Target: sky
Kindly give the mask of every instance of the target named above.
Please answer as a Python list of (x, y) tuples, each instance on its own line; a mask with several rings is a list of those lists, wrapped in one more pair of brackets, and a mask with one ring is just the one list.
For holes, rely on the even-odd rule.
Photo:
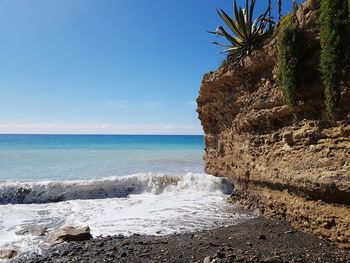
[[(196, 100), (203, 74), (216, 69), (224, 57), (218, 54), (222, 49), (210, 43), (217, 38), (205, 32), (223, 24), (216, 13), (216, 8), (221, 8), (232, 13), (233, 0), (29, 0), (0, 0), (0, 133), (93, 134), (203, 134), (196, 111)], [(257, 0), (256, 14), (261, 13), (266, 9), (266, 0)], [(290, 1), (285, 1), (284, 14), (290, 6)], [(272, 1), (275, 7), (277, 1)], [(237, 1), (242, 4), (246, 1)]]

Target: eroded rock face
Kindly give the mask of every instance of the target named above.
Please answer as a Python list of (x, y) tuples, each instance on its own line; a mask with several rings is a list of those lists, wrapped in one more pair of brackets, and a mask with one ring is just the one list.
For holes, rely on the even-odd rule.
[(201, 87), (199, 96), (197, 100), (199, 117), (205, 133), (205, 154), (206, 172), (218, 176), (227, 176), (234, 181), (239, 202), (247, 207), (258, 208), (261, 213), (268, 216), (288, 219), (294, 226), (314, 233), (326, 239), (332, 240), (345, 247), (350, 247), (350, 66), (343, 69), (346, 73), (342, 85), (342, 99), (340, 103), (340, 119), (335, 125), (329, 125), (323, 118), (324, 107), (322, 99), (323, 90), (318, 71), (319, 59), (319, 32), (315, 23), (319, 14), (318, 1), (308, 1), (298, 10), (297, 15), (304, 37), (304, 43), (302, 67), (299, 73), (298, 104), (294, 109), (288, 109), (281, 91), (277, 84), (277, 57), (276, 36), (272, 36), (261, 48), (245, 59), (243, 67), (223, 68), (205, 75)]

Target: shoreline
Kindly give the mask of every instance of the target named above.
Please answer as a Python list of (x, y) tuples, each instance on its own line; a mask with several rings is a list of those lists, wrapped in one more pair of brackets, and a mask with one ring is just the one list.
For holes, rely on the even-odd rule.
[(295, 262), (311, 262), (329, 262), (333, 263), (350, 262), (350, 251), (337, 249), (333, 244), (292, 228), (289, 224), (283, 221), (272, 220), (258, 217), (236, 225), (192, 233), (176, 234), (161, 236), (133, 235), (129, 237), (120, 236), (100, 237), (87, 241), (66, 243), (52, 248), (42, 254), (28, 258), (21, 256), (10, 261), (14, 263), (55, 262), (206, 262), (227, 262)]

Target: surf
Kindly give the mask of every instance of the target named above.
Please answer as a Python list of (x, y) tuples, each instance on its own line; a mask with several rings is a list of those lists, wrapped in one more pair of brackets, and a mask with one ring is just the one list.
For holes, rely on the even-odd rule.
[(63, 181), (20, 182), (10, 182), (0, 183), (0, 204), (4, 205), (9, 204), (24, 204), (60, 202), (65, 201), (83, 199), (81, 200), (93, 199), (116, 198), (126, 197), (132, 194), (152, 193), (157, 195), (166, 192), (177, 192), (181, 191), (202, 192), (213, 192), (218, 191), (224, 194), (228, 194), (232, 193), (233, 188), (231, 183), (226, 179), (204, 174), (188, 173), (184, 175), (170, 175), (158, 173), (140, 173), (128, 176), (116, 176), (99, 179), (85, 180)]

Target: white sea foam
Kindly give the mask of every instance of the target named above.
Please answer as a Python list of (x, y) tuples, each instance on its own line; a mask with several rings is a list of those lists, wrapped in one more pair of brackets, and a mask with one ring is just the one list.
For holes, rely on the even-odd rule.
[(126, 176), (118, 176), (101, 179), (91, 180), (63, 181), (39, 182), (22, 183), (18, 182), (14, 182), (0, 183), (0, 204), (19, 204), (42, 203), (55, 202), (82, 199), (95, 199), (119, 197), (126, 197), (131, 194), (149, 193), (160, 194), (166, 191), (220, 191), (224, 193), (228, 193), (232, 192), (232, 186), (226, 179), (189, 173), (183, 176), (172, 176), (161, 174), (141, 173), (136, 175)]
[[(113, 177), (97, 180), (61, 182), (9, 183), (0, 184), (0, 191), (2, 202), (8, 204), (0, 205), (0, 248), (13, 247), (22, 252), (39, 252), (47, 246), (44, 237), (38, 237), (31, 235), (17, 235), (16, 232), (31, 226), (38, 226), (47, 227), (50, 232), (64, 226), (90, 226), (93, 236), (122, 234), (129, 235), (136, 233), (141, 234), (159, 235), (208, 229), (224, 225), (236, 224), (249, 216), (238, 211), (233, 207), (225, 202), (226, 195), (231, 193), (232, 187), (227, 180), (203, 174), (189, 174), (181, 176), (170, 176), (158, 174), (140, 174), (123, 177)], [(30, 189), (19, 199), (16, 193), (17, 189)], [(11, 195), (11, 198), (5, 199), (6, 195)], [(60, 202), (48, 202), (65, 200)]]

